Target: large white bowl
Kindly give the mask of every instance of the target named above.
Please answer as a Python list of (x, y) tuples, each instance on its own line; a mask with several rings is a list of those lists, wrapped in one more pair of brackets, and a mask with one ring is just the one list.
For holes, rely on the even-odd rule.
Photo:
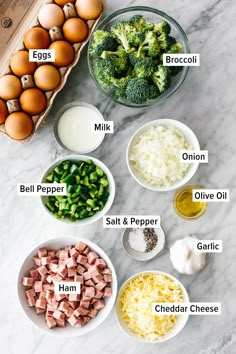
[(114, 200), (115, 194), (115, 184), (114, 179), (109, 169), (104, 163), (97, 159), (93, 157), (85, 155), (70, 155), (65, 157), (64, 157), (57, 160), (52, 164), (49, 167), (44, 173), (42, 179), (41, 177), (41, 182), (44, 183), (48, 174), (58, 165), (62, 162), (66, 160), (79, 161), (86, 161), (90, 159), (94, 162), (95, 165), (99, 167), (104, 171), (107, 176), (109, 183), (109, 192), (110, 194), (106, 203), (103, 209), (91, 217), (86, 218), (81, 220), (74, 221), (74, 222), (68, 219), (63, 219), (55, 218), (53, 214), (49, 211), (45, 205), (49, 197), (41, 196), (41, 201), (44, 208), (51, 217), (62, 222), (72, 224), (79, 225), (77, 226), (83, 225), (87, 225), (93, 223), (97, 221), (105, 215), (109, 210)]
[(157, 191), (168, 191), (173, 190), (179, 188), (188, 182), (193, 176), (197, 170), (199, 163), (197, 161), (190, 164), (190, 166), (186, 174), (182, 180), (176, 183), (171, 186), (165, 187), (157, 187), (149, 184), (142, 179), (137, 172), (130, 163), (129, 157), (131, 148), (133, 144), (140, 135), (149, 128), (155, 126), (161, 125), (174, 127), (180, 131), (185, 137), (191, 146), (193, 150), (200, 151), (200, 146), (198, 140), (196, 136), (190, 128), (186, 125), (178, 121), (170, 119), (160, 119), (154, 120), (149, 122), (141, 127), (134, 133), (129, 142), (127, 147), (126, 156), (127, 165), (130, 172), (133, 178), (141, 185), (146, 188), (150, 190)]
[(142, 342), (149, 343), (161, 343), (174, 337), (182, 330), (187, 322), (189, 315), (187, 314), (178, 315), (173, 329), (160, 340), (160, 339), (153, 341), (147, 340), (149, 339), (139, 337), (139, 336), (129, 329), (127, 323), (123, 319), (121, 315), (121, 306), (120, 299), (123, 294), (126, 287), (129, 282), (138, 276), (145, 274), (160, 274), (165, 275), (176, 282), (180, 287), (182, 291), (183, 295), (183, 303), (189, 303), (189, 298), (186, 290), (182, 283), (175, 278), (171, 275), (165, 272), (152, 270), (142, 272), (137, 273), (124, 282), (120, 289), (118, 293), (116, 304), (116, 317), (119, 324), (122, 330), (129, 336), (133, 338)]
[[(107, 317), (110, 313), (114, 305), (117, 293), (117, 276), (113, 265), (110, 259), (107, 255), (101, 248), (91, 241), (79, 237), (67, 236), (68, 237), (54, 238), (42, 243), (37, 246), (28, 254), (21, 267), (18, 275), (17, 286), (18, 299), (25, 316), (36, 326), (45, 332), (54, 335), (62, 337), (71, 337), (84, 335), (90, 332), (100, 325)], [(111, 285), (112, 289), (112, 296), (106, 299), (106, 304), (104, 308), (99, 311), (98, 315), (83, 327), (72, 327), (69, 323), (63, 328), (57, 327), (50, 330), (47, 326), (44, 318), (44, 314), (36, 315), (34, 308), (29, 307), (25, 295), (25, 287), (21, 283), (22, 277), (27, 275), (28, 272), (34, 265), (32, 257), (36, 255), (39, 248), (45, 247), (52, 250), (61, 248), (70, 245), (74, 245), (80, 241), (85, 243), (102, 258), (103, 258), (112, 272), (113, 281)]]

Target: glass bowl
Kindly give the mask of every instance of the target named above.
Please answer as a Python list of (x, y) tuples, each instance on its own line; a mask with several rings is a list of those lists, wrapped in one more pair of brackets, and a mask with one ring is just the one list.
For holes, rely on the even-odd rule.
[[(119, 10), (108, 16), (96, 27), (96, 30), (104, 30), (109, 31), (110, 29), (116, 22), (129, 20), (132, 16), (137, 15), (142, 15), (150, 21), (156, 23), (163, 21), (168, 22), (171, 27), (171, 31), (170, 35), (174, 37), (179, 42), (183, 45), (182, 53), (190, 53), (190, 49), (187, 37), (184, 31), (180, 25), (171, 17), (165, 13), (159, 10), (152, 8), (144, 6), (135, 6)], [(106, 89), (100, 86), (100, 85), (96, 79), (94, 71), (95, 60), (90, 54), (90, 49), (92, 38), (89, 43), (88, 54), (88, 64), (91, 75), (96, 84), (105, 95), (110, 98), (114, 101), (123, 105), (131, 107), (145, 107), (160, 104), (174, 93), (181, 86), (185, 79), (187, 75), (188, 71), (188, 66), (184, 66), (181, 72), (180, 72), (175, 76), (172, 77), (171, 84), (169, 89), (155, 99), (147, 101), (141, 104), (136, 104), (131, 102), (126, 99), (120, 99), (115, 96), (115, 89), (113, 88)]]

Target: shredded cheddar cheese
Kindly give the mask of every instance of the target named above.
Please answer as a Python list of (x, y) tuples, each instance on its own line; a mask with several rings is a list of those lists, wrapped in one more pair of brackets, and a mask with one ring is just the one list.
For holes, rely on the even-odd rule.
[(140, 337), (142, 337), (152, 341), (160, 339), (173, 329), (176, 322), (176, 315), (152, 315), (152, 304), (158, 302), (183, 302), (183, 296), (181, 288), (175, 281), (163, 274), (146, 274), (140, 275), (130, 281), (124, 290), (120, 299), (121, 305), (121, 315), (125, 322), (127, 322), (128, 328)]

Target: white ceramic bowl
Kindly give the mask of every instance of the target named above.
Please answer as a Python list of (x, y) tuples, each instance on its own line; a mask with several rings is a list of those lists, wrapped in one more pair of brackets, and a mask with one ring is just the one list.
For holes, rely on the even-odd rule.
[[(23, 263), (18, 274), (17, 287), (18, 299), (25, 316), (36, 326), (45, 332), (54, 335), (62, 337), (75, 337), (84, 335), (90, 332), (100, 325), (107, 317), (113, 308), (115, 302), (117, 291), (117, 279), (115, 270), (113, 264), (105, 252), (101, 248), (91, 241), (79, 237), (67, 236), (68, 237), (54, 238), (42, 243), (37, 246), (28, 254)], [(54, 250), (54, 249), (58, 249), (67, 245), (74, 245), (80, 241), (86, 243), (89, 247), (105, 260), (109, 268), (111, 269), (113, 278), (112, 285), (112, 297), (107, 298), (105, 307), (99, 311), (98, 315), (83, 327), (72, 327), (69, 323), (63, 328), (58, 327), (51, 329), (48, 328), (44, 319), (44, 314), (40, 315), (36, 315), (34, 309), (28, 306), (25, 294), (25, 287), (21, 284), (21, 280), (33, 266), (34, 264), (32, 257), (36, 255), (39, 248), (44, 247)]]
[(136, 251), (130, 246), (129, 241), (129, 233), (131, 232), (132, 228), (126, 228), (124, 232), (122, 238), (123, 247), (126, 253), (132, 258), (139, 261), (147, 261), (152, 259), (158, 255), (162, 250), (164, 248), (165, 242), (165, 235), (163, 230), (160, 226), (160, 228), (155, 228), (155, 231), (158, 237), (158, 241), (156, 246), (152, 251), (145, 253), (147, 252), (142, 252)]
[(139, 128), (133, 135), (130, 140), (127, 148), (126, 155), (126, 159), (128, 168), (131, 174), (136, 181), (141, 185), (146, 188), (150, 190), (157, 191), (168, 191), (173, 190), (179, 188), (188, 182), (193, 176), (197, 170), (198, 166), (199, 166), (199, 162), (192, 162), (186, 174), (182, 180), (176, 183), (171, 186), (165, 187), (157, 187), (149, 184), (142, 179), (137, 172), (132, 166), (129, 159), (130, 151), (134, 142), (136, 141), (137, 137), (141, 135), (145, 131), (149, 128), (157, 125), (170, 126), (174, 127), (180, 131), (185, 137), (192, 147), (193, 150), (200, 151), (200, 146), (198, 140), (196, 136), (190, 128), (186, 125), (176, 120), (168, 119), (160, 119), (156, 120), (153, 120)]
[(129, 336), (133, 338), (142, 342), (154, 344), (161, 343), (170, 339), (176, 336), (184, 327), (190, 315), (186, 314), (178, 315), (173, 329), (160, 340), (151, 341), (145, 338), (138, 337), (135, 333), (128, 328), (127, 323), (123, 319), (121, 315), (121, 308), (120, 299), (128, 283), (135, 278), (140, 275), (147, 274), (160, 274), (165, 275), (176, 282), (180, 287), (182, 291), (183, 295), (183, 303), (189, 303), (189, 298), (186, 290), (182, 283), (176, 279), (176, 278), (169, 274), (161, 271), (150, 270), (138, 273), (137, 273), (124, 282), (120, 289), (118, 293), (116, 304), (116, 317), (119, 324), (122, 330)]
[(110, 194), (106, 203), (103, 209), (91, 217), (86, 218), (81, 220), (78, 220), (74, 222), (68, 219), (59, 219), (55, 218), (51, 212), (47, 208), (45, 205), (49, 197), (42, 196), (40, 197), (43, 207), (49, 215), (55, 219), (65, 223), (72, 224), (80, 226), (83, 225), (87, 225), (93, 223), (97, 221), (105, 215), (109, 210), (114, 200), (115, 194), (115, 183), (112, 175), (110, 171), (106, 165), (99, 160), (95, 158), (90, 156), (80, 155), (70, 155), (59, 159), (49, 166), (49, 167), (44, 173), (42, 179), (41, 177), (41, 182), (44, 183), (47, 175), (58, 165), (63, 161), (68, 160), (77, 161), (81, 160), (86, 161), (90, 159), (93, 160), (94, 164), (99, 167), (104, 171), (107, 176), (109, 183), (109, 192)]

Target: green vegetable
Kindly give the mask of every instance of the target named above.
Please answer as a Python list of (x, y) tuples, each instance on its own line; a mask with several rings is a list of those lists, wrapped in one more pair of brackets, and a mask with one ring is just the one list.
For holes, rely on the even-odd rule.
[(112, 61), (114, 65), (115, 70), (117, 73), (121, 73), (128, 70), (128, 57), (126, 52), (122, 46), (119, 46), (117, 50), (118, 51), (112, 52), (114, 51), (103, 51), (101, 58), (106, 59), (111, 58)]
[(126, 96), (129, 101), (138, 104), (140, 104), (148, 100), (149, 98), (149, 85), (148, 81), (144, 79), (134, 78), (135, 79), (130, 79), (127, 85), (126, 90)]
[(110, 51), (114, 51), (117, 49), (118, 45), (116, 41), (111, 35), (110, 33), (102, 30), (97, 30), (99, 31), (94, 32), (91, 43), (90, 53), (92, 56), (99, 57), (105, 49), (106, 50)]
[(168, 22), (164, 21), (160, 22), (154, 25), (154, 32), (155, 32), (159, 35), (163, 33), (168, 34), (171, 32), (171, 28)]
[(154, 58), (158, 57), (161, 53), (161, 46), (159, 38), (153, 31), (150, 31), (145, 33), (145, 37), (144, 40), (138, 48), (137, 57), (141, 57), (144, 54), (148, 55), (149, 57)]
[(154, 26), (153, 24), (146, 19), (141, 15), (133, 15), (129, 21), (129, 22), (132, 26), (133, 27), (139, 32), (144, 32), (148, 31), (153, 30)]
[[(93, 160), (88, 160), (86, 161), (64, 161), (53, 169), (46, 177), (46, 182), (49, 183), (57, 182), (59, 183), (67, 183), (67, 196), (50, 196), (45, 204), (49, 211), (57, 218), (65, 219), (66, 218), (72, 221), (80, 220), (95, 215), (98, 211), (103, 209), (109, 197), (109, 183), (106, 175), (102, 169), (94, 164)], [(60, 174), (61, 178), (58, 182), (58, 177)]]
[(117, 40), (117, 42), (121, 44), (126, 52), (128, 52), (132, 51), (132, 48), (130, 44), (130, 40), (129, 38), (132, 33), (136, 32), (136, 29), (127, 21), (120, 21), (122, 22), (118, 22), (111, 27), (111, 33), (113, 37)]
[(158, 68), (159, 69), (152, 74), (152, 79), (154, 83), (158, 88), (160, 93), (162, 93), (168, 89), (170, 85), (170, 72), (168, 68), (162, 65), (159, 65)]

